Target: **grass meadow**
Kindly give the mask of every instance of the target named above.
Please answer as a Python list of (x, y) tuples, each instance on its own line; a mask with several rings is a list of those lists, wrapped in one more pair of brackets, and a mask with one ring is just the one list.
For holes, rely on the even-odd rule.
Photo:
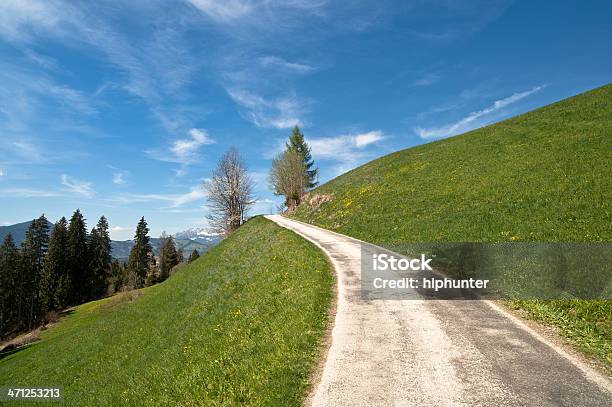
[(3, 385), (18, 387), (65, 386), (65, 405), (145, 405), (220, 406), (301, 405), (307, 388), (311, 371), (320, 353), (320, 344), (328, 323), (328, 311), (333, 295), (333, 276), (330, 265), (322, 252), (309, 242), (259, 216), (251, 220), (231, 236), (193, 263), (183, 268), (163, 283), (138, 291), (123, 293), (110, 298), (81, 305), (70, 314), (42, 333), (42, 339), (26, 348), (1, 355), (0, 370)]

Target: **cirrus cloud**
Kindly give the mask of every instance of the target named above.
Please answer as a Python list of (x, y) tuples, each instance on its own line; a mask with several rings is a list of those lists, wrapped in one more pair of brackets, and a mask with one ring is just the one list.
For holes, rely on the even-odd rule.
[(146, 153), (152, 158), (162, 161), (177, 163), (184, 165), (192, 164), (198, 161), (200, 157), (200, 150), (202, 146), (217, 143), (214, 139), (210, 137), (206, 130), (195, 128), (191, 128), (188, 132), (189, 138), (179, 139), (172, 142), (168, 149), (160, 150), (147, 150)]
[(91, 198), (95, 195), (95, 191), (93, 189), (93, 185), (91, 182), (81, 181), (69, 176), (66, 174), (62, 174), (60, 178), (61, 180), (61, 184), (65, 186), (68, 191), (76, 194), (81, 195), (87, 198)]
[(476, 128), (482, 118), (521, 100), (543, 89), (546, 86), (542, 86), (537, 86), (527, 91), (515, 93), (508, 97), (496, 101), (490, 106), (479, 111), (473, 112), (464, 118), (456, 122), (444, 126), (427, 128), (415, 127), (414, 130), (421, 139), (435, 139), (444, 138), (459, 134)]

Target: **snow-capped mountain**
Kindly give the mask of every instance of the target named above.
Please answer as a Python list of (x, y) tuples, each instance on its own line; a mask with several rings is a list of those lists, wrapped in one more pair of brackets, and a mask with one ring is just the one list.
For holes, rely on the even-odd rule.
[(184, 231), (176, 233), (172, 235), (175, 239), (188, 239), (199, 243), (208, 244), (213, 244), (219, 241), (220, 238), (218, 234), (210, 233), (206, 228), (191, 228)]

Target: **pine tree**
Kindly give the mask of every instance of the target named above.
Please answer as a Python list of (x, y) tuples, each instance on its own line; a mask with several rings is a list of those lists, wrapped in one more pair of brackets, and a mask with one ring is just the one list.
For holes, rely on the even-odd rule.
[(4, 339), (14, 331), (18, 327), (17, 310), (17, 292), (17, 283), (19, 275), (20, 254), (10, 233), (5, 238), (3, 243), (0, 247), (0, 339)]
[(111, 242), (109, 232), (109, 226), (106, 218), (103, 215), (99, 220), (96, 226), (92, 231), (89, 241), (89, 247), (90, 265), (89, 270), (91, 293), (91, 299), (99, 298), (106, 293), (108, 280), (110, 276), (112, 258), (111, 255)]
[(307, 183), (306, 187), (309, 189), (314, 187), (318, 184), (317, 180), (318, 168), (314, 168), (314, 162), (312, 159), (310, 146), (305, 142), (304, 137), (298, 126), (295, 126), (289, 140), (286, 144), (286, 151), (294, 151), (303, 159), (305, 170), (305, 174), (307, 178)]
[(111, 267), (110, 274), (108, 282), (110, 292), (108, 294), (112, 294), (118, 291), (127, 283), (127, 279), (125, 274), (126, 268), (125, 264), (121, 264), (117, 259), (113, 259), (111, 263)]
[(188, 263), (190, 263), (198, 259), (200, 256), (197, 250), (194, 249), (192, 253), (190, 255), (188, 259)]
[(68, 247), (67, 256), (69, 275), (71, 284), (69, 292), (70, 303), (77, 304), (86, 300), (89, 294), (88, 277), (88, 251), (87, 242), (88, 238), (85, 220), (78, 208), (72, 216), (68, 228), (67, 245)]
[(45, 259), (44, 270), (41, 281), (41, 305), (42, 315), (51, 310), (58, 310), (64, 307), (67, 301), (68, 276), (67, 271), (67, 221), (63, 216), (54, 226), (49, 242), (49, 249)]
[(131, 250), (128, 262), (128, 268), (134, 279), (135, 288), (142, 288), (145, 284), (146, 278), (154, 261), (152, 248), (148, 234), (149, 230), (143, 216), (137, 226), (135, 237), (135, 243)]
[(158, 281), (163, 281), (168, 278), (173, 267), (179, 264), (179, 256), (175, 246), (173, 238), (166, 236), (164, 233), (161, 238), (159, 267), (160, 273)]
[(20, 315), (21, 327), (27, 329), (32, 329), (39, 320), (41, 316), (40, 309), (40, 283), (44, 268), (44, 262), (48, 247), (49, 236), (48, 235), (48, 222), (44, 215), (37, 219), (33, 220), (26, 233), (26, 237), (21, 248), (21, 272), (19, 296), (18, 311)]

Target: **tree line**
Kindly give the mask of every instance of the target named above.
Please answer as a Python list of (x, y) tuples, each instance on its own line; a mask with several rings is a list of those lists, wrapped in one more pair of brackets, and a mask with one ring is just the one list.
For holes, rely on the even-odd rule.
[[(103, 215), (89, 234), (87, 230), (86, 221), (78, 208), (68, 222), (64, 216), (49, 229), (49, 223), (44, 215), (32, 221), (19, 248), (10, 233), (0, 247), (0, 338), (4, 339), (34, 328), (55, 318), (58, 312), (68, 307), (111, 295), (117, 291), (140, 288), (163, 281), (170, 275), (172, 269), (183, 260), (182, 252), (177, 250), (172, 237), (162, 234), (159, 255), (155, 258), (148, 233), (149, 229), (143, 216), (138, 223), (133, 246), (127, 264), (122, 264), (112, 257), (108, 221)], [(198, 257), (197, 251), (189, 256), (191, 261)]]

